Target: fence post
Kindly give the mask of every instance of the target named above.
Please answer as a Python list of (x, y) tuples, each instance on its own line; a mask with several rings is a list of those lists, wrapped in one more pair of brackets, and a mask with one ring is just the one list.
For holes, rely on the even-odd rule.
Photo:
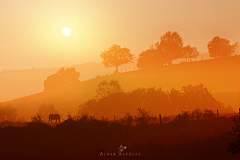
[(162, 123), (161, 120), (161, 114), (159, 114), (160, 124)]
[(239, 115), (240, 113), (240, 107), (239, 109)]
[(219, 113), (217, 109), (217, 114), (219, 119)]

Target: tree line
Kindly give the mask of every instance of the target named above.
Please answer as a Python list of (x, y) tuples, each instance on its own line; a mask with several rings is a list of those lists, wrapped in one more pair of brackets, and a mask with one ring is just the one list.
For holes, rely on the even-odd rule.
[[(169, 31), (160, 37), (160, 40), (153, 45), (150, 46), (150, 48), (142, 52), (137, 59), (137, 67), (140, 69), (144, 69), (157, 67), (165, 65), (171, 65), (174, 60), (181, 58), (192, 60), (193, 58), (197, 58), (199, 55), (197, 48), (190, 45), (183, 46), (183, 40), (179, 33), (175, 31)], [(133, 61), (135, 55), (130, 52), (130, 49), (115, 44), (108, 49), (102, 52), (100, 56), (103, 60), (102, 64), (103, 63), (105, 67), (116, 67), (116, 72), (118, 72), (118, 67), (122, 65)], [(239, 46), (237, 42), (233, 44), (229, 43), (231, 42), (225, 38), (221, 38), (218, 36), (216, 36), (207, 44), (210, 58), (221, 58), (230, 56), (234, 55), (236, 48)]]
[(96, 97), (87, 101), (79, 106), (79, 113), (86, 114), (95, 115), (99, 117), (103, 116), (112, 118), (114, 115), (121, 116), (128, 112), (132, 114), (132, 113), (136, 112), (136, 108), (141, 108), (150, 111), (155, 114), (172, 115), (177, 114), (183, 110), (191, 111), (197, 108), (203, 110), (207, 108), (215, 110), (216, 113), (218, 109), (221, 112), (234, 112), (230, 106), (226, 107), (220, 102), (215, 99), (210, 93), (206, 87), (202, 84), (194, 86), (191, 85), (183, 86), (181, 90), (178, 90), (173, 88), (169, 91), (162, 91), (162, 89), (153, 87), (148, 89), (144, 88), (139, 88), (129, 92), (123, 92), (120, 85), (117, 80), (113, 80), (109, 82), (105, 81), (100, 82), (96, 91), (97, 93)]
[[(181, 58), (192, 61), (191, 60), (198, 57), (199, 53), (196, 47), (189, 45), (183, 46), (183, 40), (179, 33), (175, 31), (169, 31), (162, 35), (159, 41), (154, 44), (156, 45), (151, 45), (150, 48), (142, 52), (137, 59), (137, 67), (140, 69), (144, 69), (155, 68), (161, 66), (167, 65), (171, 65), (174, 60)], [(116, 69), (114, 73), (118, 73), (118, 67), (124, 64), (131, 62), (136, 58), (134, 54), (130, 52), (130, 49), (115, 44), (110, 46), (108, 50), (104, 50), (100, 56), (103, 60), (102, 62), (105, 67), (115, 67)], [(44, 81), (45, 90), (53, 89), (56, 88), (79, 82), (80, 73), (76, 72), (75, 68), (71, 67), (72, 68), (62, 68), (57, 71), (57, 73), (50, 76)], [(230, 41), (225, 38), (221, 38), (216, 35), (208, 44), (209, 56), (212, 58), (221, 58), (228, 57), (234, 55), (236, 48), (239, 46), (238, 43), (231, 44)]]

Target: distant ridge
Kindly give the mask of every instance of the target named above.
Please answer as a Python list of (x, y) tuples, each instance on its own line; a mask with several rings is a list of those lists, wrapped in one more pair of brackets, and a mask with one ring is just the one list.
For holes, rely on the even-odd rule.
[[(57, 70), (61, 68), (62, 67), (55, 67), (53, 68), (41, 68), (37, 69), (33, 68), (32, 69), (14, 70), (4, 70), (0, 72), (0, 102), (2, 101), (6, 101), (29, 95), (43, 91), (44, 89), (43, 83), (46, 78), (51, 75), (56, 73)], [(89, 62), (84, 64), (68, 66), (66, 67), (72, 67), (76, 68), (76, 71), (80, 72), (80, 81), (84, 81), (95, 78), (97, 76), (95, 75), (100, 75), (113, 74), (114, 68), (105, 68), (102, 63), (94, 62)], [(126, 65), (121, 66), (124, 68), (125, 66), (129, 72), (129, 66), (132, 71), (136, 64), (134, 63), (130, 63)]]

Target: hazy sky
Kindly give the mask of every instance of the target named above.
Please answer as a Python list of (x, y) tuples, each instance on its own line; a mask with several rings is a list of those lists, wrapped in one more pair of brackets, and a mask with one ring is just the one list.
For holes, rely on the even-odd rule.
[[(102, 61), (99, 56), (103, 50), (107, 49), (113, 44), (118, 44), (130, 48), (132, 52), (137, 55), (143, 50), (148, 49), (150, 45), (156, 43), (165, 32), (170, 30), (179, 32), (183, 39), (185, 45), (189, 44), (197, 47), (200, 52), (207, 52), (207, 44), (214, 36), (218, 36), (229, 39), (232, 43), (240, 41), (240, 0), (130, 0), (46, 0), (0, 0), (0, 70), (4, 69), (39, 68), (61, 66), (70, 66), (73, 64), (79, 64), (92, 61), (98, 62)], [(72, 31), (72, 35), (68, 37), (64, 37), (61, 32), (64, 27), (69, 27)]]

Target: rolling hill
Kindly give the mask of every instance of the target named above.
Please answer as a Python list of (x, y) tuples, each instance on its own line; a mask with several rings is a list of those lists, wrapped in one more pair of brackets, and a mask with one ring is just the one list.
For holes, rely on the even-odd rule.
[(188, 62), (157, 68), (150, 70), (141, 70), (133, 71), (111, 75), (95, 78), (90, 80), (82, 81), (79, 83), (56, 89), (42, 92), (28, 96), (9, 101), (13, 107), (17, 108), (19, 117), (24, 117), (30, 121), (30, 117), (36, 114), (39, 107), (43, 102), (47, 104), (52, 103), (59, 112), (65, 117), (68, 112), (76, 115), (79, 105), (92, 98), (96, 95), (95, 90), (100, 81), (105, 80), (109, 81), (112, 79), (117, 79), (120, 83), (124, 91), (130, 91), (140, 87), (161, 87), (163, 91), (168, 91), (172, 88), (181, 89), (181, 87), (189, 84), (196, 85), (203, 83), (211, 92), (214, 97), (224, 103), (225, 106), (230, 105), (237, 111), (240, 105), (240, 56), (235, 56), (223, 59), (216, 59), (193, 62)]
[[(32, 69), (14, 70), (2, 70), (0, 73), (0, 102), (7, 101), (18, 98), (23, 97), (37, 93), (38, 93), (44, 90), (44, 86), (43, 83), (46, 78), (51, 75), (56, 73), (57, 70), (61, 68), (62, 67), (56, 67), (54, 68), (41, 68), (37, 69), (33, 68)], [(70, 66), (75, 68), (77, 72), (80, 72), (80, 81), (84, 81), (95, 78), (97, 74), (98, 75), (101, 75), (112, 74), (114, 70), (114, 68), (105, 68), (102, 63), (93, 62), (83, 63), (85, 64), (75, 65)], [(136, 65), (136, 61), (135, 63), (131, 63), (124, 65), (120, 67), (120, 70), (125, 71), (133, 70)]]

